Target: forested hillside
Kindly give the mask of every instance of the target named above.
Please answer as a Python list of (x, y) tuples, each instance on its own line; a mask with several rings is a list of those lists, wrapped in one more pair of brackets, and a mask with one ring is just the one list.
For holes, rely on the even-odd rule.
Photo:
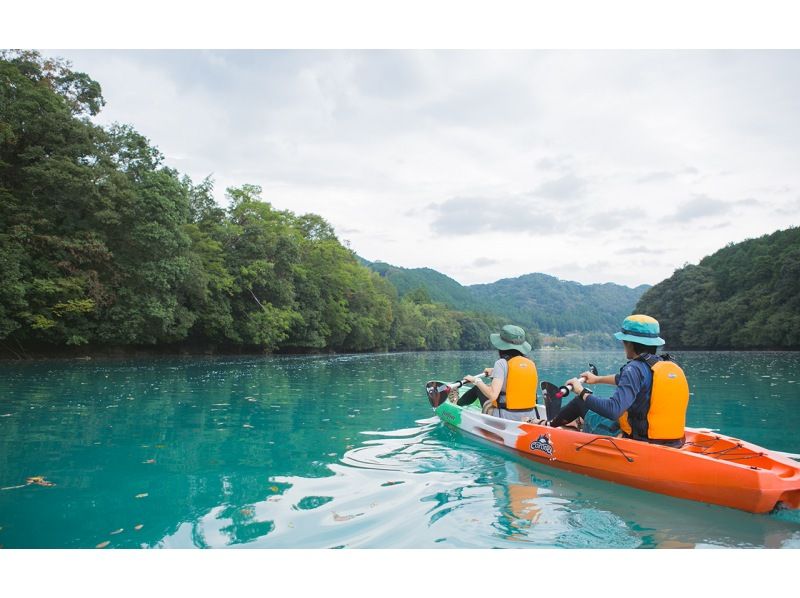
[(391, 282), (402, 296), (420, 288), (424, 289), (430, 297), (455, 309), (469, 309), (492, 313), (530, 329), (537, 329), (546, 334), (563, 335), (578, 333), (585, 338), (591, 333), (595, 344), (605, 337), (609, 344), (614, 342), (609, 332), (617, 329), (623, 318), (631, 313), (636, 303), (649, 286), (645, 285), (633, 288), (611, 283), (584, 285), (543, 274), (530, 274), (511, 279), (504, 279), (488, 284), (465, 286), (438, 272), (427, 268), (405, 269), (379, 262), (366, 263), (376, 272)]
[(494, 283), (469, 287), (473, 294), (483, 302), (493, 301), (496, 312), (549, 333), (566, 334), (572, 332), (609, 332), (617, 329), (624, 317), (630, 314), (637, 301), (648, 287), (644, 285), (632, 289), (628, 287), (611, 283), (584, 285), (570, 281), (564, 281), (545, 274), (529, 274), (517, 278), (500, 280)]
[(800, 349), (800, 228), (792, 228), (728, 246), (705, 258), (696, 265), (685, 266), (643, 295), (636, 309), (660, 319), (663, 336), (672, 348), (740, 349), (748, 348), (777, 349)]
[(382, 262), (365, 262), (370, 268), (387, 280), (395, 287), (401, 297), (421, 288), (425, 290), (428, 296), (434, 301), (445, 304), (453, 308), (470, 310), (493, 311), (491, 303), (485, 304), (478, 299), (474, 297), (469, 287), (462, 286), (460, 283), (437, 271), (429, 268), (419, 268), (411, 269), (398, 267)]
[(261, 188), (247, 184), (227, 189), (228, 208), (215, 204), (211, 179), (195, 182), (164, 164), (164, 157), (149, 140), (129, 126), (98, 127), (90, 120), (104, 105), (100, 84), (62, 61), (45, 58), (35, 52), (0, 53), (0, 208), (0, 353), (19, 357), (80, 347), (87, 350), (115, 347), (167, 347), (197, 350), (338, 351), (406, 350), (486, 348), (488, 333), (498, 322), (491, 316), (453, 310), (421, 293), (400, 298), (393, 285), (361, 264), (351, 250), (341, 244), (328, 223), (315, 214), (298, 215), (276, 209), (261, 198)]

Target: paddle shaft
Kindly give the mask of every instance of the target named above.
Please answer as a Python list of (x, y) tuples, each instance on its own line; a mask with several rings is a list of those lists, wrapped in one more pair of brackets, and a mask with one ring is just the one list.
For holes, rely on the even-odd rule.
[[(471, 384), (462, 378), (461, 380), (451, 383), (439, 383), (435, 381), (431, 381), (426, 384), (426, 390), (431, 406), (435, 409), (446, 399), (446, 395), (452, 390), (460, 388), (466, 384)], [(476, 378), (483, 376), (483, 372), (472, 376)]]
[[(471, 384), (462, 378), (459, 382), (455, 382), (449, 385), (452, 388), (459, 388), (464, 385), (467, 384)], [(476, 378), (481, 377), (485, 375), (483, 371), (481, 373), (473, 375), (472, 377)]]
[[(562, 398), (572, 392), (573, 387), (570, 383), (566, 385), (559, 388), (559, 392), (556, 394), (556, 398)], [(582, 385), (586, 379), (583, 377), (578, 378)]]
[[(573, 389), (572, 384), (568, 384), (559, 388), (559, 392), (557, 393), (555, 398), (562, 398), (570, 393)], [(595, 365), (590, 363), (589, 366), (590, 370), (594, 375), (598, 375), (598, 371)], [(582, 385), (586, 381), (586, 377), (580, 377), (579, 380)]]

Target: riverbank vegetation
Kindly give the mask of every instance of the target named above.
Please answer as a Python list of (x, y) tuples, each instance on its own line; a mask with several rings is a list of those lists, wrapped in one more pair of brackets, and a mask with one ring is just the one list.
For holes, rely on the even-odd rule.
[[(400, 296), (392, 284), (360, 263), (354, 253), (337, 238), (332, 227), (320, 216), (276, 209), (261, 197), (261, 188), (248, 184), (227, 189), (227, 208), (215, 203), (213, 180), (194, 181), (164, 164), (164, 156), (142, 135), (128, 125), (98, 126), (91, 121), (104, 105), (100, 84), (62, 61), (27, 51), (0, 54), (0, 271), (0, 352), (12, 356), (68, 351), (77, 346), (87, 353), (111, 347), (168, 347), (208, 351), (352, 352), (389, 350), (486, 349), (489, 332), (501, 323), (497, 316), (456, 310), (431, 300), (425, 290)], [(533, 331), (530, 341), (536, 346), (539, 338)]]

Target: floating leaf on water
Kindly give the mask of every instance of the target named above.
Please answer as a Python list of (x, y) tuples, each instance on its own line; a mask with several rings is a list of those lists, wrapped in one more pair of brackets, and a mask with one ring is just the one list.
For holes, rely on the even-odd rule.
[(158, 444), (154, 446), (156, 447), (154, 448), (161, 449), (165, 448), (166, 445), (162, 444)]
[(106, 541), (99, 543), (96, 547), (96, 548), (101, 549), (107, 547), (110, 543), (110, 541)]
[(363, 515), (363, 513), (359, 513), (354, 515), (338, 515), (340, 514), (334, 512), (333, 517), (334, 521), (340, 522), (347, 521), (351, 520), (359, 516)]
[(254, 514), (254, 509), (252, 508), (244, 508), (240, 510), (240, 514), (241, 514), (246, 517), (252, 517)]
[(136, 499), (144, 498), (149, 496), (149, 493), (140, 493), (135, 496)]
[(270, 486), (269, 489), (270, 491), (275, 492), (279, 492), (279, 488), (276, 486)]
[(47, 480), (42, 476), (31, 476), (26, 479), (26, 484), (33, 484), (48, 487), (56, 485), (54, 483)]
[(110, 531), (110, 535), (116, 535), (123, 532), (124, 530), (124, 528), (120, 528), (111, 532)]
[(134, 526), (134, 530), (138, 531), (142, 529), (143, 528), (143, 524), (138, 524)]

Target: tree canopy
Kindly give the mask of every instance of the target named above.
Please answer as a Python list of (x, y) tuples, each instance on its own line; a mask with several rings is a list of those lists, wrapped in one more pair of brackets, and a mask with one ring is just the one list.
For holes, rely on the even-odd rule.
[(671, 347), (683, 348), (734, 349), (756, 348), (767, 349), (800, 349), (800, 228), (791, 228), (736, 244), (731, 244), (702, 260), (696, 265), (686, 265), (643, 295), (637, 306), (637, 311), (651, 315), (660, 321), (663, 336)]
[(0, 264), (4, 282), (0, 287), (0, 349), (22, 357), (32, 351), (57, 351), (71, 347), (192, 347), (206, 350), (337, 351), (488, 349), (488, 334), (500, 323), (494, 316), (452, 309), (419, 292), (401, 298), (393, 284), (363, 265), (321, 216), (278, 210), (262, 198), (262, 189), (249, 183), (227, 189), (228, 207), (220, 207), (214, 200), (214, 181), (209, 177), (197, 183), (164, 164), (164, 155), (145, 137), (125, 124), (102, 128), (90, 120), (104, 105), (100, 84), (85, 74), (74, 72), (68, 63), (27, 51), (0, 54)]

